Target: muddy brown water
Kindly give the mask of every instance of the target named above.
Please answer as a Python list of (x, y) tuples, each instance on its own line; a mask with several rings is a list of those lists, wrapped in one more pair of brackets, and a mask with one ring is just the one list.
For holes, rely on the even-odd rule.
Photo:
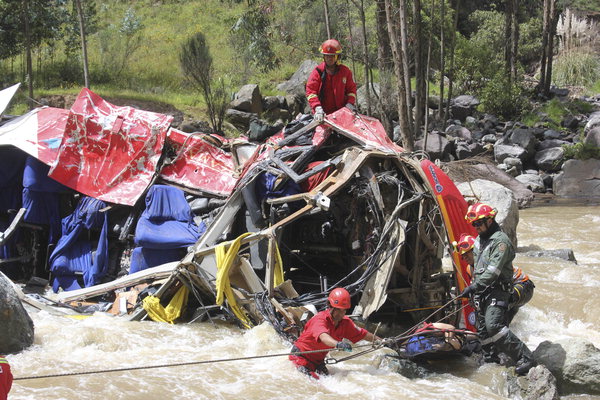
[[(9, 399), (13, 400), (32, 399), (143, 399), (152, 400), (175, 399), (427, 399), (506, 399), (506, 368), (494, 365), (479, 365), (469, 360), (457, 360), (436, 365), (436, 373), (425, 379), (408, 379), (378, 365), (383, 349), (365, 356), (329, 367), (332, 375), (315, 382), (297, 373), (285, 356), (257, 360), (175, 367), (15, 381)], [(20, 354), (8, 356), (15, 377), (177, 363), (198, 360), (234, 358), (288, 352), (289, 346), (267, 325), (262, 325), (246, 332), (227, 325), (196, 324), (190, 325), (171, 325), (148, 322), (128, 322), (118, 318), (99, 315), (80, 320), (39, 312), (32, 315), (36, 328), (35, 345)], [(521, 210), (518, 229), (519, 247), (538, 246), (545, 249), (572, 248), (578, 264), (557, 259), (533, 258), (518, 254), (515, 264), (521, 266), (536, 283), (536, 291), (533, 300), (519, 312), (511, 327), (533, 350), (541, 341), (577, 337), (586, 338), (600, 348), (600, 216), (600, 206), (550, 206)], [(569, 400), (600, 399), (600, 396), (573, 395), (561, 397)]]

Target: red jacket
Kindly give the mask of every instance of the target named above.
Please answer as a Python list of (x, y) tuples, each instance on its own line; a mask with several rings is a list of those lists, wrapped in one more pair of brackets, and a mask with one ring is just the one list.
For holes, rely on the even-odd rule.
[(8, 398), (8, 394), (10, 390), (12, 385), (13, 377), (11, 371), (10, 366), (4, 357), (0, 356), (0, 400), (5, 400)]
[(323, 89), (322, 75), (325, 70), (325, 63), (324, 61), (311, 72), (306, 85), (306, 94), (308, 102), (313, 112), (317, 106), (321, 106), (326, 114), (329, 114), (340, 109), (348, 103), (355, 105), (356, 100), (356, 86), (350, 69), (342, 64), (337, 65), (337, 69), (335, 74), (331, 75), (325, 72), (325, 83)]
[[(308, 351), (326, 349), (333, 349), (319, 340), (319, 336), (323, 333), (327, 333), (338, 341), (346, 338), (354, 343), (363, 339), (368, 332), (365, 329), (357, 327), (349, 317), (344, 316), (336, 328), (329, 310), (325, 310), (318, 313), (309, 320), (300, 336), (294, 344), (300, 351)], [(305, 366), (309, 369), (314, 371), (325, 359), (327, 351), (296, 356), (292, 355), (288, 356), (295, 364)]]

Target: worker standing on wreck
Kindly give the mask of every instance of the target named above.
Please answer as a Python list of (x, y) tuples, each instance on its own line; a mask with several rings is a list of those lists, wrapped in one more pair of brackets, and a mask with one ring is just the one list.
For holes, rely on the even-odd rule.
[(8, 396), (12, 386), (13, 379), (13, 375), (12, 375), (10, 366), (8, 362), (4, 357), (5, 356), (0, 355), (0, 400), (7, 400)]
[(309, 76), (306, 86), (306, 97), (313, 113), (314, 117), (319, 123), (323, 122), (324, 116), (338, 110), (343, 107), (348, 107), (351, 111), (355, 111), (356, 93), (356, 87), (351, 70), (340, 62), (340, 57), (342, 52), (342, 48), (339, 42), (334, 39), (328, 39), (320, 46), (319, 50), (323, 57), (324, 61), (316, 67)]
[(506, 354), (516, 362), (516, 374), (525, 375), (535, 364), (532, 353), (528, 348), (515, 334), (511, 332), (506, 322), (506, 316), (512, 291), (513, 266), (512, 261), (515, 256), (514, 248), (509, 238), (500, 228), (495, 219), (497, 211), (489, 205), (482, 203), (477, 203), (469, 206), (465, 219), (474, 226), (479, 235), (474, 244), (473, 251), (473, 279), (470, 285), (464, 289), (460, 296), (465, 297), (472, 295), (477, 315), (476, 324), (480, 337), (483, 350), (488, 354), (488, 359), (492, 360), (494, 348)]
[[(328, 299), (330, 306), (327, 310), (319, 312), (309, 320), (300, 336), (296, 341), (292, 349), (293, 353), (320, 350), (335, 349), (347, 351), (353, 350), (351, 344), (343, 341), (344, 337), (354, 343), (364, 339), (371, 341), (380, 340), (380, 338), (364, 329), (357, 327), (351, 319), (345, 315), (351, 304), (349, 292), (343, 288), (335, 288), (330, 293)], [(328, 371), (324, 362), (327, 351), (304, 354), (290, 355), (289, 359), (296, 365), (299, 371), (318, 379), (318, 374), (327, 375)]]
[[(512, 280), (513, 286), (513, 291), (509, 303), (509, 309), (507, 313), (507, 326), (511, 323), (520, 308), (521, 307), (530, 301), (533, 296), (535, 286), (533, 282), (525, 272), (519, 267), (513, 266), (513, 276)], [(476, 238), (470, 235), (462, 234), (457, 244), (455, 241), (455, 249), (465, 261), (469, 264), (468, 273), (470, 278), (472, 278), (472, 267), (474, 263), (473, 250)]]

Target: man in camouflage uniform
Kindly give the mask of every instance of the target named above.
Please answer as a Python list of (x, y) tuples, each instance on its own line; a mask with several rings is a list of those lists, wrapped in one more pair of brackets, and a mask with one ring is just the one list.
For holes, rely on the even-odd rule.
[(512, 261), (516, 255), (513, 246), (507, 235), (501, 231), (499, 226), (495, 220), (496, 210), (487, 204), (477, 203), (469, 207), (465, 219), (474, 226), (479, 235), (475, 242), (473, 252), (474, 259), (473, 272), (473, 279), (470, 285), (461, 293), (461, 297), (466, 297), (472, 295), (477, 313), (476, 324), (484, 351), (488, 354), (488, 359), (492, 362), (494, 349), (504, 353), (516, 361), (516, 373), (523, 376), (535, 365), (531, 351), (527, 347), (509, 328), (506, 323), (506, 316), (512, 291), (513, 268)]

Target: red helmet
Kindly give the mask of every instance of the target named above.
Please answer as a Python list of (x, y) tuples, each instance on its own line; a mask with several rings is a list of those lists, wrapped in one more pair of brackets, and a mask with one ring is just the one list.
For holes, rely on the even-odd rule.
[(472, 250), (474, 246), (475, 242), (475, 237), (466, 234), (462, 234), (458, 242), (454, 242), (455, 251), (462, 255)]
[(471, 224), (475, 221), (485, 218), (495, 218), (496, 214), (497, 214), (497, 210), (487, 204), (483, 203), (476, 203), (469, 206), (467, 212), (465, 216), (465, 220), (470, 224)]
[(330, 304), (332, 308), (348, 309), (351, 307), (351, 303), (350, 296), (349, 292), (344, 288), (336, 288), (329, 294), (328, 299)]
[(319, 52), (324, 55), (338, 55), (342, 53), (342, 48), (340, 44), (337, 40), (333, 39), (329, 39), (325, 41), (324, 41), (320, 47)]

